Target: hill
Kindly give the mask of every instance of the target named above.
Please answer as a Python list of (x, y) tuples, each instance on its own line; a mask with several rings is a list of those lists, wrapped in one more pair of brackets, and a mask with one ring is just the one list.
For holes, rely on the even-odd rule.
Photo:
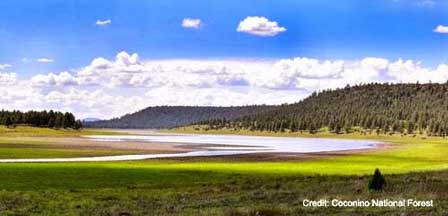
[(83, 121), (81, 122), (92, 122), (99, 121), (102, 119), (96, 118), (85, 118), (81, 120)]
[(115, 118), (110, 120), (106, 120), (91, 122), (84, 122), (84, 127), (111, 128), (169, 128), (187, 125), (211, 119), (222, 119), (229, 120), (244, 116), (271, 110), (276, 106), (256, 105), (253, 106), (218, 107), (178, 106), (165, 106), (149, 107), (135, 113), (125, 115), (119, 118)]
[(312, 133), (323, 127), (328, 127), (330, 131), (337, 133), (347, 133), (356, 128), (368, 129), (373, 130), (377, 133), (425, 133), (431, 135), (448, 136), (448, 84), (416, 84), (369, 84), (324, 91), (312, 95), (300, 102), (288, 105), (283, 105), (266, 112), (245, 116), (231, 120), (227, 119), (218, 119), (203, 121), (199, 123), (210, 129), (230, 128), (235, 130), (242, 129), (265, 131), (300, 131), (307, 130)]

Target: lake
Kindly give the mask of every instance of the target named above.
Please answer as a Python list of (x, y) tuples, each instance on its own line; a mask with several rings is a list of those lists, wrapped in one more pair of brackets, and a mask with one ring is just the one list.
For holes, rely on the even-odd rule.
[(138, 160), (160, 158), (209, 156), (218, 156), (244, 154), (265, 153), (305, 153), (328, 152), (369, 149), (376, 147), (383, 143), (378, 141), (368, 140), (359, 140), (339, 139), (317, 138), (279, 137), (251, 136), (227, 135), (209, 135), (193, 134), (189, 135), (169, 134), (155, 134), (153, 135), (97, 135), (85, 136), (86, 138), (101, 142), (120, 141), (124, 142), (131, 141), (136, 142), (141, 142), (141, 145), (151, 145), (151, 143), (176, 143), (176, 145), (184, 145), (201, 144), (200, 148), (189, 152), (181, 153), (153, 154), (127, 155), (90, 157), (68, 158), (22, 159), (6, 159), (0, 160), (0, 162), (53, 162), (98, 161), (109, 161)]

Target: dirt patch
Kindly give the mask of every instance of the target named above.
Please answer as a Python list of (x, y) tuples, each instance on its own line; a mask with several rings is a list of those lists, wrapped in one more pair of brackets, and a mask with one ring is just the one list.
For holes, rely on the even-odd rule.
[(337, 151), (326, 152), (306, 153), (263, 153), (241, 154), (229, 155), (217, 156), (195, 157), (189, 157), (167, 158), (162, 158), (159, 160), (172, 160), (193, 162), (197, 161), (201, 161), (230, 162), (243, 162), (266, 161), (302, 161), (316, 159), (321, 159), (333, 157), (342, 156), (361, 154), (368, 153), (390, 149), (396, 147), (391, 144), (379, 144), (376, 148), (368, 149), (351, 150)]
[[(251, 147), (253, 146), (239, 145), (189, 144), (142, 141), (106, 141), (96, 140), (84, 137), (23, 137), (15, 139), (22, 141), (33, 141), (37, 144), (27, 144), (26, 147), (30, 148), (42, 146), (46, 148), (55, 147), (55, 148), (74, 149), (107, 150), (128, 151), (132, 154), (162, 154), (183, 153), (201, 150), (207, 150), (208, 147)], [(176, 157), (161, 159), (159, 160), (193, 161), (216, 161), (229, 162), (234, 161), (238, 162), (249, 161), (299, 161), (315, 159), (320, 159), (348, 155), (361, 154), (369, 152), (381, 151), (387, 149), (396, 147), (395, 145), (385, 144), (380, 144), (375, 148), (370, 149), (350, 150), (325, 152), (311, 153), (262, 153), (240, 154), (221, 156), (182, 157)], [(143, 131), (140, 133), (149, 133), (151, 132)]]
[[(19, 140), (32, 140), (41, 143), (47, 147), (53, 146), (54, 147), (72, 149), (93, 149), (91, 150), (99, 149), (122, 150), (126, 150), (144, 153), (177, 153), (188, 152), (194, 149), (179, 144), (173, 143), (142, 142), (136, 141), (98, 141), (87, 138), (81, 137), (71, 137), (67, 138), (51, 137), (34, 137), (30, 138), (24, 137)], [(36, 144), (35, 147), (41, 146), (40, 144)]]

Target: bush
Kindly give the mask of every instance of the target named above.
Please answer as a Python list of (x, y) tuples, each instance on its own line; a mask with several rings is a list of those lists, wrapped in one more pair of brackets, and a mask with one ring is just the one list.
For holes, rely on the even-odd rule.
[(378, 168), (376, 168), (373, 176), (371, 180), (370, 181), (368, 186), (369, 190), (379, 191), (383, 189), (383, 188), (386, 184), (386, 182), (384, 176), (383, 176)]

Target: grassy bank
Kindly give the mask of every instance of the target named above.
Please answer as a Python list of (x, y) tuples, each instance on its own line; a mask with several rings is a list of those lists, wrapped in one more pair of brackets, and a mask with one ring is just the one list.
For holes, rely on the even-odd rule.
[[(46, 144), (44, 143), (40, 144), (23, 142), (18, 144), (0, 144), (0, 159), (9, 159), (32, 158), (66, 158), (79, 157), (102, 156), (120, 155), (129, 154), (135, 154), (140, 153), (137, 151), (100, 148), (76, 147), (69, 148), (55, 144)], [(6, 140), (1, 140), (0, 143), (5, 141)]]
[[(377, 167), (389, 173), (400, 173), (416, 171), (448, 169), (448, 139), (440, 137), (429, 137), (418, 135), (400, 136), (402, 135), (366, 134), (357, 133), (343, 134), (337, 134), (325, 132), (315, 134), (305, 133), (291, 133), (287, 132), (281, 133), (276, 133), (241, 130), (237, 131), (231, 130), (197, 130), (196, 127), (185, 127), (168, 130), (162, 132), (179, 133), (194, 133), (217, 134), (232, 134), (262, 136), (272, 136), (330, 138), (353, 139), (368, 139), (382, 141), (390, 145), (389, 148), (376, 150), (363, 153), (340, 156), (328, 157), (324, 159), (310, 160), (300, 162), (300, 166), (296, 168), (290, 164), (286, 165), (289, 169), (295, 169), (299, 172), (305, 173), (328, 174), (364, 174)], [(282, 166), (278, 166), (278, 169), (282, 169)], [(253, 169), (257, 169), (255, 165)]]
[[(448, 172), (433, 172), (386, 175), (387, 186), (383, 192), (369, 192), (366, 187), (371, 176), (361, 175), (310, 175), (293, 172), (270, 173), (268, 168), (265, 172), (253, 172), (249, 170), (212, 170), (189, 169), (178, 165), (178, 161), (154, 161), (150, 162), (92, 163), (32, 164), (0, 164), (0, 209), (3, 215), (118, 215), (122, 213), (129, 213), (133, 215), (230, 215), (266, 215), (304, 215), (341, 214), (370, 215), (375, 214), (394, 215), (398, 214), (415, 215), (441, 215), (448, 210), (447, 184)], [(302, 206), (303, 199), (334, 199), (347, 200), (384, 199), (399, 200), (409, 198), (423, 200), (433, 199), (436, 207), (430, 208), (308, 208)]]
[[(374, 168), (379, 168), (386, 173), (403, 173), (416, 171), (439, 170), (448, 168), (448, 139), (437, 137), (392, 136), (371, 134), (363, 135), (357, 133), (336, 135), (328, 133), (316, 134), (304, 134), (304, 136), (315, 137), (361, 139), (373, 139), (382, 141), (391, 145), (386, 148), (360, 153), (345, 155), (336, 155), (307, 160), (264, 162), (257, 162), (240, 160), (236, 161), (223, 159), (219, 160), (208, 160), (204, 158), (200, 160), (174, 163), (162, 163), (150, 161), (142, 163), (133, 163), (134, 166), (155, 167), (162, 169), (178, 168), (191, 170), (227, 172), (248, 170), (259, 173), (284, 173), (323, 174), (346, 175), (370, 173)], [(39, 139), (31, 137), (24, 138), (19, 135), (27, 133), (50, 134), (49, 136), (60, 137), (63, 132), (69, 137), (81, 134), (91, 134), (97, 132), (92, 130), (74, 131), (69, 130), (63, 131), (38, 128), (15, 128), (16, 132), (10, 133), (6, 136), (0, 136), (0, 158), (34, 158), (90, 156), (99, 155), (107, 155), (128, 154), (133, 152), (83, 147), (84, 148), (68, 148), (63, 145), (59, 145), (54, 139)], [(111, 133), (107, 131), (99, 131), (100, 134)], [(118, 163), (120, 167), (124, 163)], [(249, 131), (244, 134), (250, 135)]]
[[(448, 170), (448, 140), (434, 137), (388, 136), (350, 134), (338, 136), (337, 138), (375, 139), (390, 143), (390, 148), (355, 154), (321, 157), (313, 159), (281, 161), (252, 161), (243, 159), (211, 158), (153, 160), (125, 162), (73, 163), (26, 163), (0, 164), (0, 215), (119, 215), (124, 212), (133, 215), (307, 215), (329, 215), (333, 214), (358, 215), (441, 215), (448, 210)], [(393, 200), (408, 199), (434, 200), (436, 206), (432, 208), (307, 208), (302, 206), (303, 199), (339, 199), (344, 200), (389, 199)], [(55, 154), (42, 146), (51, 144), (51, 138), (47, 141), (37, 140), (37, 137), (22, 138), (17, 134), (0, 137), (0, 156), (4, 157), (11, 154), (34, 155), (41, 150), (43, 154)], [(368, 192), (367, 185), (374, 168), (380, 168), (386, 175), (387, 186), (383, 192)], [(334, 138), (332, 134), (320, 134), (321, 136)], [(55, 136), (59, 138), (60, 132), (51, 131)]]
[[(239, 129), (225, 128), (214, 130), (210, 129), (206, 126), (196, 125), (188, 126), (169, 129), (163, 129), (159, 132), (169, 133), (192, 134), (203, 134), (226, 135), (258, 136), (288, 137), (300, 137), (323, 138), (330, 138), (353, 139), (379, 139), (408, 138), (414, 138), (425, 139), (429, 137), (425, 134), (408, 134), (410, 135), (393, 134), (393, 135), (381, 133), (377, 134), (374, 130), (366, 130), (365, 133), (361, 133), (362, 129), (357, 127), (353, 129), (353, 133), (342, 133), (338, 134), (329, 132), (328, 128), (322, 128), (315, 133), (309, 133), (308, 131), (290, 132), (287, 131), (283, 132), (261, 131), (243, 129)], [(436, 136), (431, 138), (437, 138)]]
[(99, 129), (82, 129), (78, 130), (70, 129), (60, 129), (44, 128), (25, 126), (19, 126), (12, 128), (10, 128), (0, 125), (0, 137), (77, 137), (85, 135), (111, 135), (120, 134), (117, 132)]
[(13, 128), (8, 128), (0, 125), (0, 158), (4, 159), (29, 158), (46, 158), (69, 157), (105, 156), (111, 155), (132, 154), (139, 153), (136, 151), (121, 150), (102, 148), (90, 148), (87, 146), (80, 147), (64, 145), (64, 143), (60, 143), (59, 138), (73, 138), (88, 135), (107, 135), (122, 134), (120, 133), (111, 131), (94, 129), (72, 130), (74, 129), (59, 129), (41, 128), (24, 126), (20, 126)]

